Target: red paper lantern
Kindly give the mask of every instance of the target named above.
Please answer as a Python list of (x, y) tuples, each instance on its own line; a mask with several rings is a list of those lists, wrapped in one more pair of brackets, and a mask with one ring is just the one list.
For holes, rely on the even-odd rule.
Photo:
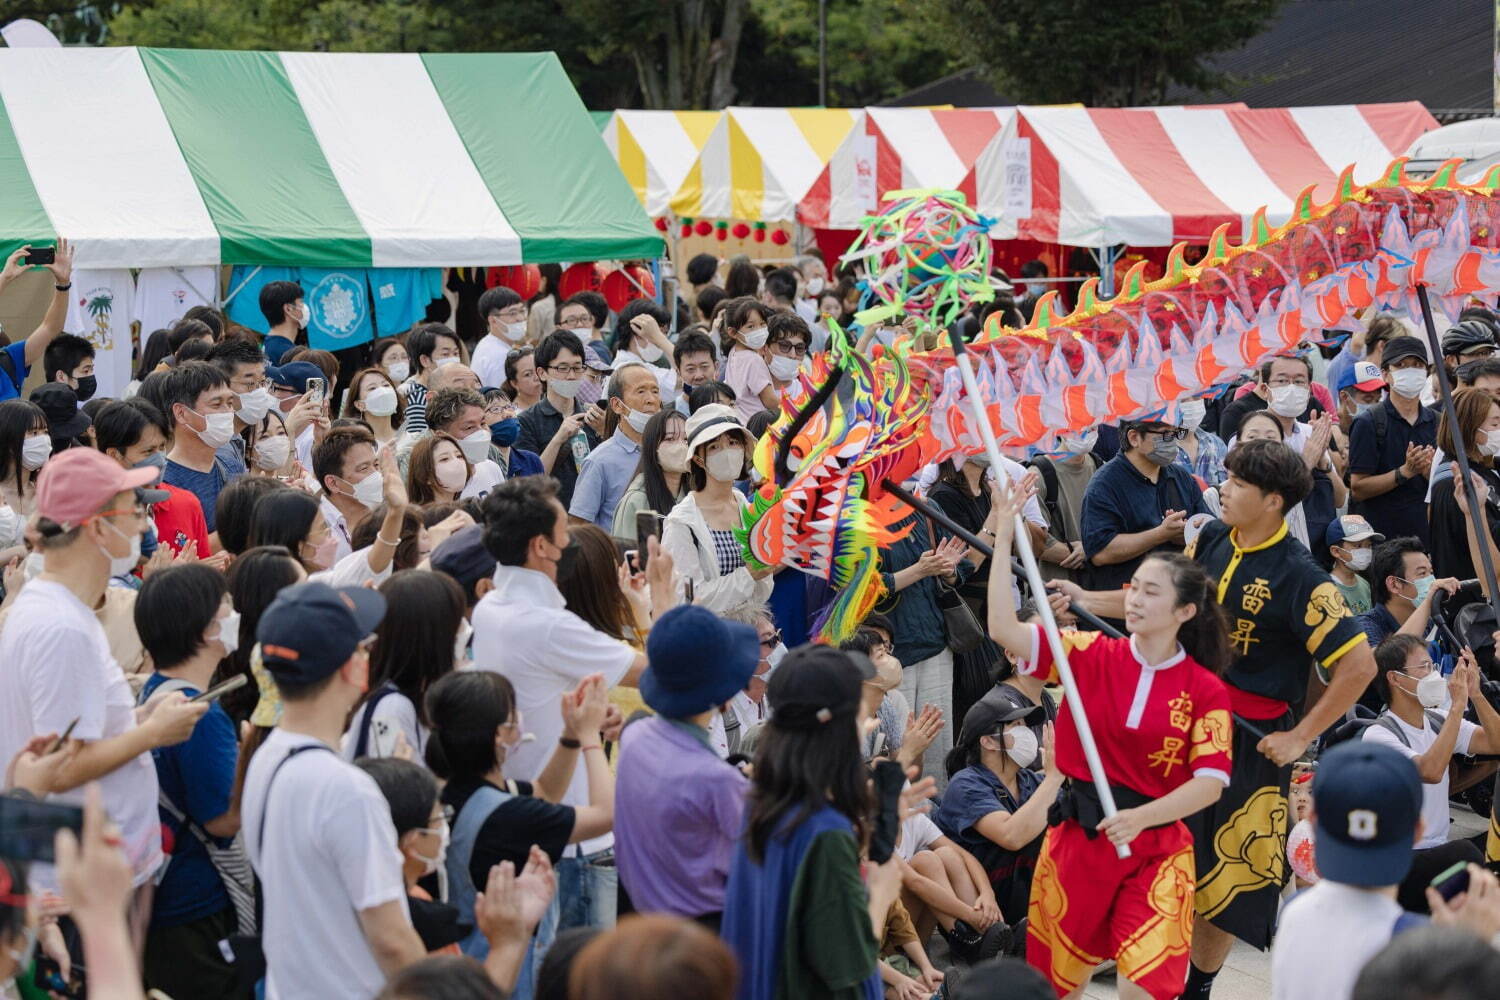
[(738, 239), (743, 239), (748, 236), (751, 230), (749, 225), (744, 222), (736, 222), (732, 228), (733, 235)]
[(692, 235), (692, 225), (688, 222), (683, 222), (680, 227), (680, 238), (686, 238)]
[(661, 232), (666, 232), (669, 224), (665, 217), (659, 217), (654, 220), (655, 228)]
[(558, 287), (558, 294), (561, 299), (565, 299), (579, 292), (586, 291), (599, 291), (603, 276), (599, 264), (591, 262), (574, 263), (563, 271)]
[(713, 229), (712, 223), (707, 220), (699, 220), (694, 227), (696, 234), (700, 236), (707, 236)]
[(536, 264), (523, 264), (488, 268), (486, 275), (486, 287), (506, 287), (514, 291), (524, 300), (528, 300), (539, 292), (541, 287), (541, 274)]
[(765, 242), (766, 232), (764, 228), (756, 228), (753, 233), (753, 241), (757, 243), (761, 243)]
[(656, 293), (654, 280), (649, 269), (637, 265), (626, 268), (614, 270), (604, 276), (599, 288), (610, 309), (617, 312), (630, 302), (640, 298), (654, 298)]
[(726, 241), (728, 234), (728, 223), (720, 220), (715, 227), (715, 234), (718, 241)]
[(789, 239), (787, 231), (779, 229), (771, 232), (771, 241), (778, 246), (787, 244)]

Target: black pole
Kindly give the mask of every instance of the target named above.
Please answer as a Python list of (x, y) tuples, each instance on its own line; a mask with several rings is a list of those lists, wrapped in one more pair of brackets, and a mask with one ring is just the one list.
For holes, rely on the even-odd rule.
[(1418, 283), (1416, 290), (1423, 318), (1431, 357), (1436, 369), (1442, 406), (1451, 430), (1451, 441), (1446, 443), (1459, 468), (1460, 488), (1464, 489), (1479, 544), (1481, 567), (1491, 606), (1500, 621), (1500, 590), (1490, 548), (1491, 538), (1484, 506), (1480, 502), (1470, 477), (1470, 468), (1453, 400), (1452, 388), (1445, 368), (1432, 314), (1427, 286)]

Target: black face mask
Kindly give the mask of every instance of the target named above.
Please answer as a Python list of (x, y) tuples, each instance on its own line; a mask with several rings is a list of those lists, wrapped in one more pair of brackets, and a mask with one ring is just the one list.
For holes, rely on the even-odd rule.
[(96, 377), (92, 375), (75, 378), (78, 384), (75, 393), (79, 401), (83, 402), (92, 398), (96, 391), (97, 387)]

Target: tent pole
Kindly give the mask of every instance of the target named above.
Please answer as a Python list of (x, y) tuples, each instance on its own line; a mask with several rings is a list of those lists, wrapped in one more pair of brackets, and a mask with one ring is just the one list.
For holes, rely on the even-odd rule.
[(1427, 285), (1417, 284), (1416, 289), (1431, 357), (1437, 360), (1435, 365), (1443, 411), (1447, 418), (1452, 435), (1451, 441), (1440, 443), (1451, 449), (1450, 453), (1456, 462), (1461, 480), (1459, 487), (1464, 490), (1471, 516), (1475, 521), (1476, 535), (1481, 538), (1479, 549), (1485, 585), (1488, 591), (1490, 604), (1500, 621), (1500, 594), (1488, 536), (1488, 521), (1483, 515), (1484, 510), (1470, 477), (1470, 467), (1462, 440), (1450, 382), (1444, 365), (1430, 304)]

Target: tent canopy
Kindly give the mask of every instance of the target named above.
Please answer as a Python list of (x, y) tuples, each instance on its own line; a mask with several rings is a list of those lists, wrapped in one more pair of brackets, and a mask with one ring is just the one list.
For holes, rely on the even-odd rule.
[(680, 217), (729, 218), (769, 222), (794, 222), (797, 205), (854, 125), (856, 112), (842, 109), (729, 108), (722, 115), (670, 203), (670, 210)]
[(1342, 169), (1354, 163), (1356, 180), (1369, 182), (1437, 122), (1419, 102), (1395, 104), (1268, 109), (1224, 108), (1153, 108), (1147, 109), (1021, 108), (1014, 135), (999, 135), (981, 155), (970, 178), (980, 212), (1000, 219), (994, 235), (1076, 246), (1167, 246), (1182, 240), (1204, 241), (1224, 222), (1237, 239), (1262, 205), (1273, 226), (1288, 220), (1297, 194), (1310, 184), (1319, 184), (1318, 198), (1327, 200)]
[(618, 110), (602, 130), (606, 144), (648, 215), (655, 217), (667, 214), (672, 195), (677, 191), (723, 115), (716, 111), (668, 111)]
[[(815, 228), (858, 229), (864, 217), (878, 210), (878, 199), (888, 191), (915, 188), (958, 188), (986, 146), (998, 134), (1014, 126), (1015, 108), (945, 110), (940, 109), (868, 108), (858, 112), (856, 122), (798, 206), (798, 221)], [(973, 202), (973, 188), (967, 192)]]
[(236, 264), (326, 267), (472, 265), (657, 256), (663, 245), (610, 156), (554, 54), (364, 54), (121, 48), (0, 49), (0, 250), (64, 235), (75, 241), (81, 267), (134, 267)]

